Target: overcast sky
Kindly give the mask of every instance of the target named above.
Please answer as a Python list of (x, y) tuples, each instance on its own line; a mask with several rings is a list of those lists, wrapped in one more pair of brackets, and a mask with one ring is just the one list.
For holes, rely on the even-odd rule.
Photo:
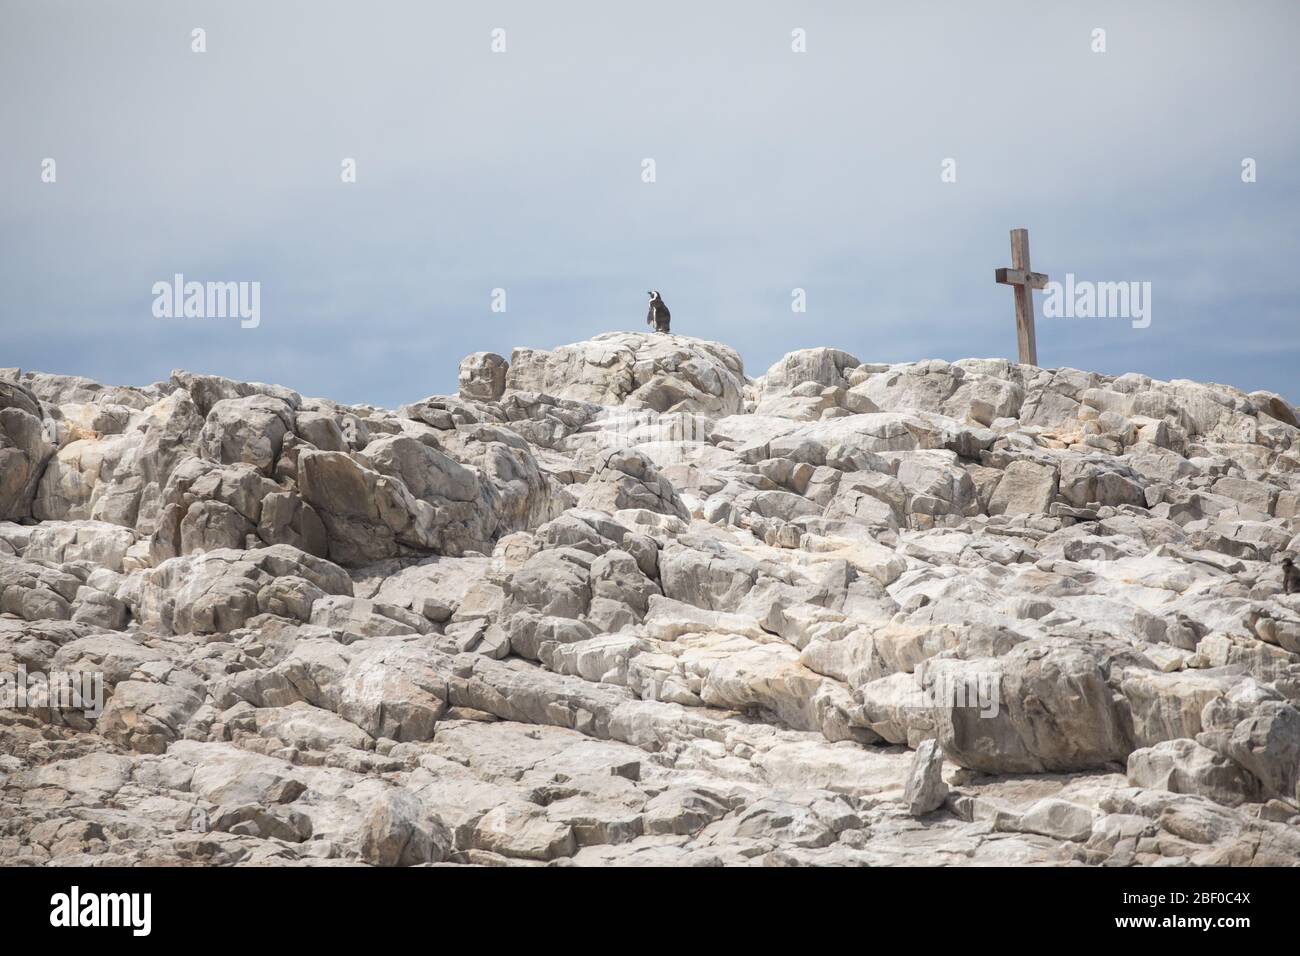
[[(1028, 227), (1035, 271), (1087, 280), (1151, 282), (1151, 326), (1136, 330), (1127, 319), (1042, 319), (1038, 323), (1040, 364), (1273, 389), (1299, 402), (1300, 217), (1300, 3), (1280, 2), (810, 2), (542, 2), (248, 2), (0, 0), (0, 364), (144, 385), (180, 368), (285, 384), (310, 395), (391, 405), (454, 390), (458, 360), (472, 351), (554, 346), (616, 329), (644, 330), (646, 289), (661, 289), (678, 332), (732, 344), (755, 376), (793, 348), (837, 345), (868, 362), (1015, 355), (1012, 294), (992, 273), (1009, 262), (1008, 229)], [(192, 280), (260, 281), (261, 325), (245, 330), (235, 319), (156, 319), (151, 286), (178, 273)], [(791, 312), (792, 289), (806, 289), (807, 313)], [(357, 182), (340, 182), (341, 161), (356, 159)], [(491, 312), (492, 289), (505, 288), (507, 312)], [(1257, 182), (1242, 183), (1243, 158), (1257, 161)], [(56, 159), (57, 182), (41, 182), (43, 159)], [(957, 182), (940, 181), (944, 159), (956, 159)], [(191, 51), (193, 28), (206, 30), (206, 53)], [(506, 53), (492, 53), (492, 29), (505, 29)], [(807, 53), (791, 51), (794, 29), (806, 30)], [(1106, 53), (1092, 52), (1094, 28), (1105, 29)], [(644, 158), (655, 160), (656, 182), (641, 181)]]

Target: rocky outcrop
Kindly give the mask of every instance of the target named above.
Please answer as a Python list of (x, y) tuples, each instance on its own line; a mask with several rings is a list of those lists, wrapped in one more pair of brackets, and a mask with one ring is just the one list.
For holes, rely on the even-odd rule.
[(721, 416), (742, 411), (745, 380), (740, 355), (724, 345), (679, 336), (630, 333), (606, 333), (586, 342), (547, 351), (520, 348), (513, 351), (505, 386), (510, 390), (536, 392), (602, 405), (621, 405), (663, 412), (690, 411)]
[(752, 380), (731, 348), (682, 336), (615, 333), (548, 351), (473, 354), (461, 364), (457, 391), (390, 410), (308, 398), (286, 388), (185, 372), (144, 388), (103, 386), (88, 379), (4, 370), (0, 382), (0, 862), (40, 864), (571, 864), (945, 864), (1268, 865), (1300, 862), (1300, 595), (1283, 593), (1280, 563), (1300, 542), (1300, 433), (1294, 408), (1275, 393), (976, 360), (878, 365), (836, 348), (800, 349)]
[(494, 353), (480, 352), (469, 356), (461, 362), (459, 373), (459, 397), (469, 400), (497, 401), (504, 395), (508, 365), (504, 358)]
[(37, 485), (49, 459), (55, 452), (56, 433), (51, 421), (45, 418), (42, 403), (30, 390), (19, 383), (0, 379), (0, 520), (16, 520), (30, 517)]

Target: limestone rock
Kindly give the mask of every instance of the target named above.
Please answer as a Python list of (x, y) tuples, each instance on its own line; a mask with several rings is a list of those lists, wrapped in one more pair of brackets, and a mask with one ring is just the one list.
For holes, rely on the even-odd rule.
[(689, 513), (670, 482), (662, 476), (651, 461), (642, 453), (628, 449), (615, 449), (604, 454), (599, 458), (578, 502), (579, 507), (604, 511), (610, 513), (625, 509), (641, 509), (688, 519)]
[(948, 789), (941, 776), (943, 752), (935, 739), (923, 741), (917, 748), (907, 778), (903, 799), (909, 813), (913, 816), (920, 817), (938, 808), (947, 796)]
[(1058, 481), (1056, 469), (1027, 459), (1018, 459), (1007, 465), (989, 500), (988, 513), (1016, 515), (1047, 513), (1052, 501), (1056, 498)]
[(451, 842), (449, 833), (440, 821), (427, 812), (417, 798), (401, 790), (388, 790), (376, 798), (365, 815), (361, 830), (360, 851), (363, 860), (376, 866), (407, 866), (440, 861), (446, 858)]
[[(795, 351), (751, 381), (731, 348), (683, 336), (617, 332), (559, 348), (467, 357), (454, 395), (431, 395), (394, 410), (306, 397), (280, 386), (182, 372), (148, 387), (107, 386), (76, 376), (0, 371), (0, 863), (22, 865), (866, 865), (1293, 865), (1300, 861), (1300, 595), (1284, 594), (1280, 561), (1300, 549), (1300, 428), (1286, 398), (1217, 385), (1024, 366), (995, 358), (879, 364), (830, 347)], [(9, 706), (8, 687), (53, 688), (87, 685), (90, 701), (52, 693)]]
[(1190, 739), (1165, 740), (1152, 747), (1133, 751), (1128, 758), (1128, 779), (1133, 785), (1199, 795), (1224, 805), (1235, 806), (1258, 797), (1259, 783), (1240, 766)]
[(504, 358), (494, 353), (479, 352), (465, 358), (460, 364), (459, 377), (459, 393), (462, 398), (483, 401), (498, 401), (505, 392), (508, 364)]
[(56, 450), (55, 441), (57, 436), (44, 421), (42, 403), (27, 389), (15, 382), (0, 380), (0, 520), (13, 520), (31, 516), (32, 502), (46, 464)]
[(1059, 840), (1078, 843), (1087, 840), (1094, 830), (1093, 816), (1086, 807), (1061, 799), (1047, 798), (1036, 802), (1021, 813), (1000, 813), (995, 819), (996, 828), (1017, 832), (1036, 833)]
[(514, 349), (507, 378), (507, 389), (537, 392), (605, 405), (627, 404), (635, 408), (651, 408), (659, 412), (686, 410), (725, 415), (742, 411), (744, 379), (740, 356), (724, 345), (684, 337), (639, 333), (607, 333), (589, 341), (549, 351)]

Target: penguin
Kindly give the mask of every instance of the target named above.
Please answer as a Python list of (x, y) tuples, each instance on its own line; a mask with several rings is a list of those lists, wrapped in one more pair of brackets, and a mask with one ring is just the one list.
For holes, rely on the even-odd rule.
[(670, 323), (671, 315), (659, 292), (657, 290), (648, 292), (650, 298), (647, 316), (647, 324), (653, 326), (656, 332), (670, 333)]
[(1295, 593), (1300, 590), (1300, 570), (1297, 570), (1291, 558), (1287, 557), (1282, 560), (1281, 565), (1283, 573), (1283, 593), (1288, 594)]

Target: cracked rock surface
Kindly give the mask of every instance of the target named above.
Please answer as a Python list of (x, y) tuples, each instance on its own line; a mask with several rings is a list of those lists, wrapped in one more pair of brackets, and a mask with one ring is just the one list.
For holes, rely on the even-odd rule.
[[(114, 387), (70, 376), (0, 369), (0, 863), (264, 865), (1272, 865), (1300, 863), (1300, 594), (1285, 593), (1281, 561), (1300, 546), (1300, 429), (1293, 406), (1273, 393), (983, 360), (872, 365), (836, 348), (794, 351), (754, 380), (730, 347), (681, 336), (615, 332), (556, 349), (472, 354), (461, 367), (460, 391), (389, 410), (303, 397), (287, 388), (180, 371), (148, 387)], [(100, 688), (102, 704), (40, 698), (42, 679)]]

